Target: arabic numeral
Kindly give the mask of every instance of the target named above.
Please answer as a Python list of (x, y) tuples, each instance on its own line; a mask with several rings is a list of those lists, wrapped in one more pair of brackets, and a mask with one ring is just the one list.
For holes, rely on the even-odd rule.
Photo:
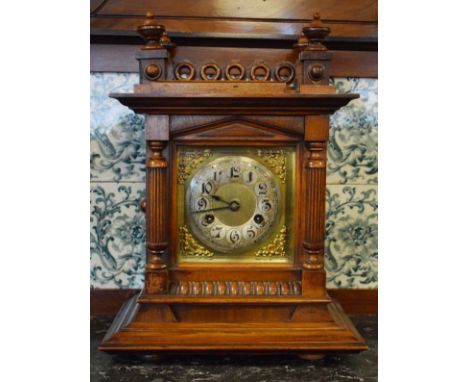
[(224, 230), (222, 226), (215, 226), (210, 230), (210, 234), (213, 239), (222, 239), (224, 236)]
[(234, 166), (232, 167), (231, 168), (230, 173), (230, 177), (233, 178), (239, 178), (240, 174), (240, 167), (238, 166)]
[(251, 240), (255, 238), (257, 234), (256, 228), (252, 225), (247, 225), (243, 230), (243, 235), (246, 240)]
[(262, 212), (267, 212), (271, 210), (272, 209), (272, 205), (269, 199), (262, 199), (260, 203), (260, 208)]
[(266, 183), (262, 182), (260, 183), (258, 183), (255, 188), (256, 188), (256, 193), (259, 195), (266, 195), (268, 187)]
[(196, 203), (196, 209), (199, 211), (206, 209), (208, 205), (208, 201), (204, 198), (199, 198)]
[(229, 239), (233, 244), (237, 243), (241, 239), (240, 232), (237, 230), (231, 230), (229, 234)]
[(257, 178), (257, 174), (253, 171), (248, 171), (243, 174), (244, 178), (244, 182), (247, 184), (251, 184), (255, 182)]
[(213, 174), (213, 179), (216, 183), (217, 182), (221, 180), (222, 172), (223, 171), (214, 171)]
[(202, 193), (204, 194), (208, 194), (209, 196), (213, 190), (213, 184), (210, 182), (205, 182), (207, 183), (202, 183)]

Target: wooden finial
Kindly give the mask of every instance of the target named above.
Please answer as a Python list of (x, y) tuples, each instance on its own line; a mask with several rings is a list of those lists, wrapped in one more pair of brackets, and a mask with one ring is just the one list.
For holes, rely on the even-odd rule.
[(328, 36), (330, 32), (330, 28), (326, 27), (322, 25), (319, 13), (314, 13), (311, 25), (303, 28), (303, 33), (308, 40), (308, 45), (306, 50), (328, 50), (321, 42)]
[(301, 50), (305, 49), (308, 45), (309, 40), (308, 39), (304, 34), (302, 31), (301, 33), (298, 40), (297, 41), (293, 46), (293, 47), (298, 49)]
[(317, 12), (316, 11), (313, 15), (312, 24), (314, 26), (321, 26), (320, 14)]
[(155, 16), (151, 11), (147, 11), (145, 16), (146, 18), (144, 22), (144, 25), (152, 25), (155, 21)]
[(141, 35), (146, 42), (145, 46), (141, 49), (146, 50), (151, 50), (164, 49), (159, 42), (162, 35), (165, 31), (165, 27), (157, 23), (155, 16), (151, 12), (147, 12), (146, 17), (144, 23), (137, 28), (138, 33)]
[(161, 46), (169, 50), (175, 47), (175, 44), (172, 42), (167, 33), (167, 31), (164, 31), (161, 37), (159, 42)]

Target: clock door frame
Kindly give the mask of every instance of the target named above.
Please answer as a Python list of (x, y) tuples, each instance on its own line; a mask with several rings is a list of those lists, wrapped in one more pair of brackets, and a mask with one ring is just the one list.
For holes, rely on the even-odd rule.
[[(170, 120), (170, 126), (171, 136), (169, 146), (169, 164), (170, 216), (170, 238), (168, 262), (169, 267), (169, 283), (176, 283), (187, 279), (188, 271), (195, 281), (202, 279), (201, 275), (206, 275), (216, 268), (218, 281), (238, 279), (234, 274), (244, 275), (241, 280), (247, 282), (261, 280), (268, 281), (269, 274), (272, 281), (279, 280), (287, 273), (286, 279), (294, 280), (300, 283), (301, 279), (301, 251), (303, 239), (303, 231), (302, 226), (304, 209), (302, 205), (303, 197), (303, 172), (304, 155), (303, 132), (299, 130), (288, 129), (287, 124), (288, 118), (295, 119), (294, 124), (303, 127), (303, 117), (299, 123), (296, 117), (283, 117), (281, 127), (277, 122), (277, 116), (261, 116), (270, 123), (253, 122), (248, 115), (221, 117), (218, 121), (210, 123), (202, 123), (211, 117), (198, 116), (197, 125), (192, 125), (176, 130)], [(296, 172), (294, 188), (295, 192), (294, 199), (297, 207), (293, 209), (294, 233), (291, 263), (248, 263), (230, 262), (178, 263), (177, 250), (179, 237), (178, 233), (179, 223), (177, 219), (178, 209), (183, 207), (177, 205), (177, 179), (178, 175), (177, 158), (178, 148), (182, 146), (195, 148), (246, 147), (270, 147), (274, 148), (289, 147), (295, 151), (295, 159), (294, 168)], [(191, 117), (176, 116), (176, 118), (186, 118), (190, 121)], [(197, 276), (193, 271), (199, 272)]]

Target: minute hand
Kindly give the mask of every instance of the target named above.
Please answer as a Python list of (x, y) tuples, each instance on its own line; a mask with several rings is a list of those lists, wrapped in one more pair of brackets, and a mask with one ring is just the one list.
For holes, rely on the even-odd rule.
[(229, 205), (227, 206), (214, 208), (206, 210), (192, 211), (192, 213), (199, 213), (213, 211), (226, 209), (230, 209), (232, 211), (238, 211), (240, 207), (240, 206), (239, 202), (234, 200), (234, 201), (229, 202)]

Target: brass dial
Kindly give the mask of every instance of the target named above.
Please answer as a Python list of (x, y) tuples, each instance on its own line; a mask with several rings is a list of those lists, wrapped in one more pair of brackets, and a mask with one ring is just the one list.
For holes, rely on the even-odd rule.
[(252, 158), (232, 155), (219, 158), (204, 165), (194, 174), (186, 191), (186, 215), (192, 231), (198, 240), (208, 247), (216, 251), (224, 253), (244, 251), (257, 244), (269, 234), (276, 223), (279, 209), (280, 190), (274, 175), (264, 166)]

